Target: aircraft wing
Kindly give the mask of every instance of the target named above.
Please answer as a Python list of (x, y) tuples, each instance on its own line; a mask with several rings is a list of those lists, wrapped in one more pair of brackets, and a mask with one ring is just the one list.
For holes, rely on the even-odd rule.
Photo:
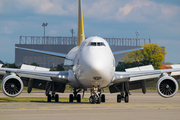
[(117, 83), (127, 81), (131, 82), (134, 81), (138, 81), (150, 79), (155, 79), (156, 77), (156, 79), (162, 75), (164, 73), (166, 73), (171, 76), (175, 76), (171, 73), (180, 72), (180, 68), (178, 69), (170, 69), (160, 70), (148, 71), (132, 72), (115, 72), (115, 80), (114, 78), (113, 83)]
[(3, 79), (2, 84), (1, 82), (2, 90), (4, 93), (6, 95), (10, 97), (15, 97), (21, 93), (23, 89), (23, 86), (27, 87), (27, 91), (29, 94), (32, 90), (32, 88), (36, 88), (38, 89), (45, 90), (45, 94), (48, 95), (50, 91), (54, 91), (63, 93), (65, 89), (65, 85), (68, 83), (69, 83), (68, 77), (69, 75), (69, 71), (48, 71), (51, 69), (46, 68), (33, 66), (29, 65), (25, 65), (23, 64), (20, 69), (6, 68), (1, 68), (0, 66), (0, 79)]
[(115, 55), (122, 54), (128, 52), (130, 52), (143, 49), (144, 48), (136, 48), (134, 49), (125, 50), (121, 51), (116, 51), (112, 53)]
[[(159, 83), (159, 84), (164, 80), (170, 80), (171, 83), (172, 84), (171, 80), (172, 81), (173, 81), (177, 88), (176, 91), (178, 88), (177, 79), (180, 79), (180, 65), (172, 65), (172, 69), (166, 69), (154, 70), (154, 69), (151, 64), (147, 66), (138, 67), (127, 69), (126, 68), (126, 72), (115, 72), (114, 77), (113, 81), (112, 79), (112, 84), (109, 88), (111, 93), (118, 92), (121, 90), (122, 90), (122, 86), (123, 84), (127, 84), (129, 90), (140, 89), (142, 88), (142, 92), (145, 93), (146, 93), (146, 87), (150, 87), (153, 86), (154, 83)], [(163, 95), (161, 96), (166, 97), (168, 96), (163, 96)], [(168, 84), (170, 84), (169, 82)]]
[(69, 81), (68, 80), (68, 76), (69, 72), (67, 71), (49, 71), (49, 69), (47, 68), (38, 67), (34, 66), (26, 65), (23, 64), (20, 69), (6, 68), (0, 68), (0, 74), (1, 76), (13, 73), (20, 77), (21, 78), (37, 79), (45, 81), (53, 81), (54, 78), (57, 82), (61, 83), (65, 83), (66, 85)]
[(64, 58), (69, 60), (73, 60), (70, 58), (66, 56), (68, 55), (61, 53), (51, 52), (39, 50), (32, 49), (19, 47), (16, 47), (16, 49), (18, 49), (32, 52), (43, 54), (52, 56)]
[[(134, 68), (126, 69), (126, 72), (115, 72), (113, 83), (116, 84), (114, 83), (119, 83), (125, 81), (133, 82), (136, 81), (140, 81), (150, 79), (157, 79), (162, 75), (164, 74), (162, 73), (166, 73), (170, 76), (180, 76), (180, 66), (178, 67), (173, 68), (175, 69), (166, 69), (154, 70), (150, 69), (152, 68), (152, 65), (149, 65), (147, 66), (138, 67)], [(151, 68), (149, 69), (146, 68)]]

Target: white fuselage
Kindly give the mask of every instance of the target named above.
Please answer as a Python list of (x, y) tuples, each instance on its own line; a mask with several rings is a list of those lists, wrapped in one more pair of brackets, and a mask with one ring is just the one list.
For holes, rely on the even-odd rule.
[[(70, 83), (71, 86), (75, 88), (77, 87), (88, 88), (98, 87), (99, 88), (103, 88), (108, 86), (112, 80), (114, 76), (115, 68), (115, 61), (114, 56), (107, 42), (103, 38), (97, 37), (91, 37), (82, 42), (82, 44), (78, 47), (73, 48), (68, 54), (68, 57), (73, 58), (73, 68), (71, 72), (73, 72), (74, 78), (76, 82), (76, 85), (72, 83)], [(64, 62), (67, 63), (67, 60)], [(77, 86), (77, 82), (79, 83)]]

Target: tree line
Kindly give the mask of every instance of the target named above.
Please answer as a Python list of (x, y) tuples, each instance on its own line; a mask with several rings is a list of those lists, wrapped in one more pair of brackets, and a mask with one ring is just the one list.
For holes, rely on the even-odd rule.
[(156, 44), (145, 44), (143, 47), (143, 49), (127, 53), (125, 57), (121, 59), (123, 60), (117, 64), (119, 65), (116, 66), (116, 71), (125, 71), (125, 69), (135, 67), (147, 65), (151, 65), (155, 68), (153, 69), (161, 69), (161, 66), (164, 61), (165, 57), (166, 52), (167, 53), (164, 48), (161, 47)]

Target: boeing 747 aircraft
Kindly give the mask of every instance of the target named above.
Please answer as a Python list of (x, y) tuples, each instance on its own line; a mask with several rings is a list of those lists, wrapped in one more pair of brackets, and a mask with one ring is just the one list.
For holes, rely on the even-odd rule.
[(83, 91), (83, 97), (85, 92), (85, 91), (89, 90), (91, 94), (90, 95), (89, 101), (91, 104), (105, 102), (105, 96), (106, 95), (102, 94), (103, 89), (109, 87), (110, 93), (119, 93), (117, 96), (117, 102), (125, 101), (126, 103), (130, 101), (129, 100), (130, 90), (141, 89), (144, 94), (146, 93), (146, 87), (152, 86), (155, 83), (157, 83), (157, 92), (163, 97), (168, 98), (173, 96), (177, 93), (178, 89), (178, 85), (177, 81), (180, 77), (180, 65), (174, 65), (172, 69), (158, 70), (154, 70), (151, 65), (127, 69), (126, 68), (126, 72), (115, 72), (115, 62), (114, 55), (141, 49), (140, 48), (129, 50), (112, 52), (107, 42), (103, 38), (99, 37), (90, 37), (85, 40), (84, 28), (83, 19), (82, 0), (79, 0), (78, 21), (78, 29), (77, 46), (70, 50), (68, 54), (64, 54), (45, 51), (16, 47), (17, 49), (39, 53), (53, 56), (60, 57), (66, 59), (64, 64), (72, 67), (67, 71), (50, 71), (46, 68), (32, 66), (23, 64), (20, 69), (2, 68), (0, 64), (0, 76), (3, 80), (1, 85), (3, 93), (10, 97), (15, 97), (19, 95), (22, 91), (24, 86), (27, 86), (27, 92), (30, 93), (34, 87), (35, 88), (45, 90), (45, 94), (47, 97), (47, 101), (50, 102), (53, 98), (57, 103), (59, 100), (59, 95), (55, 93), (64, 93), (65, 88), (66, 84), (70, 85), (73, 89), (73, 94), (69, 94), (69, 102), (74, 102), (72, 101), (77, 100), (77, 102), (81, 102), (81, 96), (78, 92)]

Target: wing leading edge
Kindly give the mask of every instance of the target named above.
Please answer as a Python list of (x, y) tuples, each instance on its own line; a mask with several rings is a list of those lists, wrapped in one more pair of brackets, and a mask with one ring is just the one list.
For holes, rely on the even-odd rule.
[[(18, 76), (25, 78), (36, 79), (38, 79), (46, 81), (53, 81), (54, 78), (57, 82), (62, 83), (67, 83), (69, 82), (68, 78), (69, 72), (67, 71), (50, 71), (44, 70), (40, 67), (37, 67), (37, 68), (34, 66), (26, 65), (26, 68), (26, 69), (22, 67), (21, 68), (21, 69), (4, 68), (0, 68), (0, 75), (6, 75), (8, 73), (14, 73)], [(29, 68), (27, 68), (27, 66), (29, 66)], [(45, 67), (44, 69), (46, 69)]]
[(61, 53), (51, 52), (39, 50), (32, 49), (19, 47), (16, 47), (16, 49), (18, 49), (32, 52), (43, 54), (53, 56), (62, 58), (70, 60), (73, 60), (70, 58), (66, 56), (68, 55)]
[(125, 50), (121, 51), (116, 51), (112, 53), (115, 55), (122, 54), (128, 52), (130, 52), (143, 49), (144, 48), (136, 48), (134, 49)]

